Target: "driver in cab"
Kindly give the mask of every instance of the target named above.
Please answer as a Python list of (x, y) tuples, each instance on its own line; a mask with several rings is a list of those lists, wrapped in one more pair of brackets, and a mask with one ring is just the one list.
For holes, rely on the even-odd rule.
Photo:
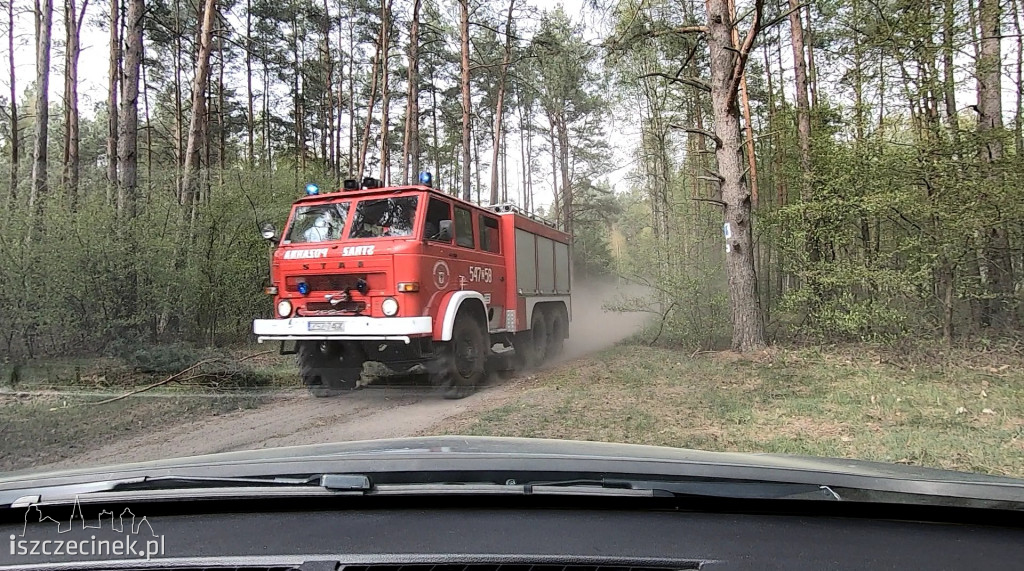
[(330, 211), (325, 211), (316, 218), (313, 225), (304, 232), (304, 240), (307, 242), (319, 242), (329, 240), (330, 228), (333, 218)]

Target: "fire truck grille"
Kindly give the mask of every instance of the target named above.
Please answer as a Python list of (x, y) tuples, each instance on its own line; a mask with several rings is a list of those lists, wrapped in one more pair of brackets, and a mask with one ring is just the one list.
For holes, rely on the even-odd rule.
[[(339, 274), (335, 275), (318, 275), (308, 276), (301, 279), (307, 283), (310, 291), (343, 291), (346, 289), (356, 290), (358, 281), (367, 279), (367, 274)], [(301, 278), (286, 278), (286, 291), (298, 291), (298, 284)]]
[(305, 307), (298, 310), (299, 315), (306, 316), (348, 315), (362, 313), (366, 308), (366, 303), (362, 301), (350, 301), (346, 302), (341, 302), (336, 305), (326, 302), (308, 302)]

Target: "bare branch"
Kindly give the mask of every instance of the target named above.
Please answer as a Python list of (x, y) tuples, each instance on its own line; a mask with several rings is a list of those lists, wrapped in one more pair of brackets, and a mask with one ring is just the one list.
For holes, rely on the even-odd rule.
[(723, 144), (722, 140), (717, 135), (712, 132), (702, 129), (682, 126), (674, 124), (669, 124), (671, 128), (682, 130), (689, 133), (701, 135), (714, 141), (716, 148), (722, 148)]
[(716, 199), (702, 198), (697, 198), (695, 197), (690, 199), (693, 201), (700, 202), (706, 202), (715, 204), (724, 208), (727, 205), (724, 201)]
[(734, 99), (738, 90), (738, 86), (744, 70), (751, 49), (757, 35), (760, 30), (763, 11), (764, 0), (755, 0), (754, 15), (753, 20), (742, 44), (735, 62), (731, 82), (730, 99)]
[(710, 93), (711, 89), (710, 85), (706, 82), (700, 79), (691, 77), (674, 77), (662, 72), (654, 72), (638, 76), (638, 79), (643, 79), (653, 77), (660, 77), (674, 83), (680, 83)]

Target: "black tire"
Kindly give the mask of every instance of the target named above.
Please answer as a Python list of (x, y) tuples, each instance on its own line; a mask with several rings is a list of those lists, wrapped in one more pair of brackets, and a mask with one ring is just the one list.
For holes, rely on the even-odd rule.
[(298, 355), (301, 381), (313, 396), (319, 398), (331, 397), (351, 391), (355, 388), (360, 377), (365, 356), (357, 344), (341, 342), (317, 341), (299, 342)]
[(526, 357), (528, 367), (535, 367), (541, 365), (548, 357), (548, 348), (550, 331), (548, 327), (549, 323), (547, 314), (541, 306), (534, 309), (529, 338), (529, 343)]
[(481, 320), (468, 312), (460, 312), (455, 321), (452, 332), (452, 339), (447, 343), (443, 352), (443, 359), (438, 371), (439, 378), (437, 382), (442, 388), (443, 397), (447, 399), (461, 399), (475, 392), (487, 379), (486, 365), (489, 348), (487, 341), (487, 333)]
[(561, 307), (555, 306), (548, 313), (548, 327), (549, 335), (546, 358), (551, 359), (560, 356), (564, 350), (564, 343), (568, 324), (567, 317)]

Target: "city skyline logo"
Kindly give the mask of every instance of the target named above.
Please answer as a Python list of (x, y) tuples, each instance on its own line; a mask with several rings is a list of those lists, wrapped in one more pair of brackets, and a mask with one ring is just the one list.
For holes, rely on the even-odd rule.
[[(76, 494), (70, 516), (58, 518), (47, 515), (39, 505), (33, 504), (26, 508), (23, 525), (20, 535), (10, 534), (9, 554), (13, 556), (111, 556), (119, 558), (143, 558), (147, 560), (155, 556), (162, 556), (165, 552), (165, 537), (156, 532), (146, 516), (140, 517), (127, 506), (121, 510), (102, 509), (93, 519), (85, 516), (78, 496)], [(56, 533), (56, 539), (26, 539), (31, 528), (33, 537), (46, 533), (45, 524), (51, 524)], [(74, 531), (91, 534), (87, 537), (72, 539), (67, 535)]]

